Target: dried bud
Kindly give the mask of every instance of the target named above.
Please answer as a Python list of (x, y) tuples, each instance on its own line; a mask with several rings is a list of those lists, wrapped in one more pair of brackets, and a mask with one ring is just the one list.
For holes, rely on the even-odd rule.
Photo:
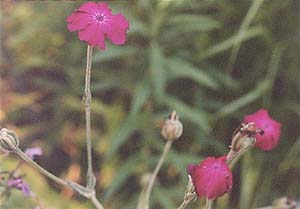
[(7, 129), (6, 128), (2, 128), (0, 131), (0, 145), (3, 150), (8, 151), (12, 151), (16, 150), (19, 145), (19, 140), (15, 132)]
[(296, 207), (296, 202), (291, 199), (286, 197), (282, 197), (282, 198), (277, 199), (273, 201), (272, 207), (275, 209), (292, 209)]
[(182, 134), (183, 130), (183, 126), (181, 122), (179, 121), (178, 116), (176, 112), (177, 111), (173, 111), (172, 113), (166, 121), (165, 121), (161, 131), (162, 136), (167, 140), (175, 140), (179, 138)]
[(247, 123), (243, 123), (234, 131), (232, 140), (230, 148), (234, 150), (234, 151), (238, 151), (238, 150), (247, 146), (252, 146), (255, 144), (256, 138), (255, 140), (255, 135), (256, 133), (260, 133), (262, 135), (264, 134), (263, 130), (260, 129), (256, 127), (255, 123), (251, 122)]

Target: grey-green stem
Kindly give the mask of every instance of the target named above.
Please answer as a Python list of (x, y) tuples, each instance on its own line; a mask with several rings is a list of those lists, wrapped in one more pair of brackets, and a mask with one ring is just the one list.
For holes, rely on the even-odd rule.
[(91, 103), (92, 97), (90, 88), (91, 76), (91, 71), (92, 53), (93, 47), (89, 45), (88, 44), (87, 51), (87, 62), (86, 67), (85, 84), (84, 97), (83, 97), (85, 108), (86, 131), (87, 154), (87, 163), (88, 165), (86, 177), (87, 184), (87, 188), (92, 189), (95, 187), (95, 177), (93, 173), (92, 160), (92, 152), (91, 131)]
[(206, 199), (206, 209), (212, 209), (213, 201), (214, 200)]
[(24, 153), (21, 149), (17, 147), (15, 151), (14, 149), (14, 153), (15, 153), (20, 157), (26, 162), (34, 167), (40, 172), (44, 175), (48, 177), (57, 183), (61, 185), (69, 187), (69, 186), (68, 182), (64, 180), (59, 178), (53, 174), (43, 168), (34, 161)]
[(163, 163), (164, 162), (168, 152), (170, 149), (173, 142), (172, 140), (168, 140), (164, 147), (163, 152), (152, 174), (151, 175), (149, 182), (147, 185), (146, 189), (142, 191), (141, 196), (138, 203), (137, 209), (149, 209), (149, 201), (151, 193), (155, 180), (160, 169)]

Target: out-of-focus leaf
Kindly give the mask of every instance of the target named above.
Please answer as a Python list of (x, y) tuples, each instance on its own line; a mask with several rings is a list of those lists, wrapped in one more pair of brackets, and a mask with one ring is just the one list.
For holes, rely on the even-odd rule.
[[(200, 61), (214, 56), (229, 49), (234, 45), (237, 35), (236, 33), (235, 35), (211, 47), (205, 51), (200, 54), (199, 53), (198, 60)], [(243, 41), (245, 41), (251, 39), (255, 37), (263, 35), (265, 32), (264, 28), (259, 26), (257, 26), (250, 28), (244, 32), (240, 38), (241, 43)]]
[(218, 21), (211, 18), (207, 16), (194, 14), (178, 14), (168, 19), (168, 24), (174, 28), (169, 29), (171, 30), (175, 30), (178, 32), (188, 32), (203, 31), (201, 32), (207, 31), (205, 32), (218, 28), (220, 28), (222, 24)]
[(193, 80), (201, 85), (215, 90), (219, 87), (219, 83), (212, 77), (206, 72), (203, 69), (197, 68), (190, 63), (178, 58), (170, 58), (165, 60), (168, 67), (169, 72), (174, 76), (177, 77), (182, 77), (189, 78)]
[(138, 112), (142, 107), (150, 95), (150, 89), (147, 81), (144, 81), (137, 85), (133, 99), (130, 112), (130, 116), (132, 113), (133, 115), (138, 113)]
[(162, 98), (164, 94), (165, 88), (166, 78), (166, 74), (164, 66), (165, 62), (164, 56), (158, 43), (154, 41), (151, 43), (150, 50), (149, 58), (150, 60), (150, 70), (152, 83), (154, 90), (155, 96), (158, 98)]
[(130, 56), (136, 53), (137, 53), (137, 49), (135, 47), (129, 46), (116, 46), (111, 44), (107, 44), (105, 52), (101, 50), (95, 51), (93, 57), (92, 62), (94, 63), (107, 61), (112, 60), (118, 58)]
[(187, 166), (191, 163), (198, 163), (201, 161), (202, 157), (185, 153), (178, 153), (177, 151), (171, 150), (168, 155), (166, 162), (169, 162), (177, 168), (183, 178), (187, 176), (187, 171), (186, 173)]
[(190, 107), (186, 104), (179, 100), (174, 97), (170, 96), (165, 96), (164, 99), (165, 104), (166, 104), (178, 112), (181, 118), (184, 118), (190, 120), (195, 123), (198, 124), (201, 129), (206, 133), (208, 133), (209, 132), (211, 127), (210, 126), (209, 121), (210, 123), (210, 118), (208, 114), (203, 111), (194, 109), (195, 108)]
[(113, 182), (109, 187), (104, 196), (104, 199), (108, 198), (110, 196), (116, 192), (130, 176), (132, 173), (137, 164), (140, 159), (139, 155), (138, 154), (134, 155), (128, 159), (123, 163), (122, 161), (121, 164), (118, 168), (118, 170), (117, 174), (114, 179)]
[(115, 136), (111, 139), (111, 144), (106, 154), (107, 158), (113, 155), (118, 149), (128, 138), (133, 131), (137, 128), (140, 121), (139, 120), (139, 116), (138, 114), (144, 103), (148, 98), (150, 95), (150, 90), (148, 86), (148, 82), (141, 82), (136, 88), (131, 107), (131, 109), (127, 118), (122, 124), (116, 132)]
[(251, 91), (235, 100), (221, 108), (218, 112), (215, 113), (214, 118), (215, 119), (226, 116), (233, 113), (237, 111), (241, 108), (249, 104), (254, 101), (260, 97), (266, 92), (270, 85), (270, 82), (267, 80), (261, 81), (263, 82), (258, 83), (257, 87)]
[(176, 208), (176, 204), (175, 206), (174, 202), (169, 194), (170, 192), (163, 188), (158, 186), (159, 187), (154, 187), (153, 192), (153, 199), (158, 201), (163, 207), (161, 208), (166, 209), (172, 209)]

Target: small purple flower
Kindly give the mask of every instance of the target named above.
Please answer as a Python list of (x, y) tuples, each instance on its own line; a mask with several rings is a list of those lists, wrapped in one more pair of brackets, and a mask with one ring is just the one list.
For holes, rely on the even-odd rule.
[(35, 156), (39, 156), (42, 155), (42, 149), (39, 147), (31, 147), (33, 148), (28, 148), (25, 150), (25, 154), (31, 158), (32, 159), (34, 159)]
[(26, 196), (30, 196), (30, 190), (29, 186), (26, 182), (22, 181), (24, 180), (20, 177), (16, 178), (12, 178), (8, 180), (7, 185), (8, 187), (15, 188), (19, 190), (21, 190), (25, 197)]

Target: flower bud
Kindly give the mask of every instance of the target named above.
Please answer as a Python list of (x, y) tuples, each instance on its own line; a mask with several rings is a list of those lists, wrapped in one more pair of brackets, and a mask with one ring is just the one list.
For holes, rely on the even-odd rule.
[(7, 129), (6, 128), (2, 128), (0, 131), (0, 145), (3, 150), (8, 151), (12, 151), (16, 150), (19, 145), (19, 140), (15, 132)]
[(230, 148), (234, 150), (235, 151), (237, 151), (248, 146), (252, 146), (254, 145), (256, 141), (255, 136), (256, 133), (258, 133), (263, 136), (264, 132), (262, 129), (257, 128), (255, 123), (251, 122), (248, 123), (243, 123), (234, 131), (232, 140)]
[(181, 122), (179, 121), (178, 116), (176, 112), (177, 111), (173, 111), (172, 113), (166, 121), (165, 121), (161, 131), (162, 136), (167, 140), (175, 140), (179, 138), (182, 134), (183, 130), (183, 126)]

